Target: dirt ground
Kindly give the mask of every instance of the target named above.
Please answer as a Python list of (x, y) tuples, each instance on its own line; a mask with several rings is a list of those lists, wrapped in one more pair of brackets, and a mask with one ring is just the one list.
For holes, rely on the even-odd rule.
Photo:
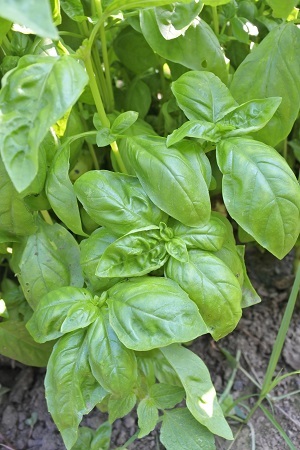
[[(257, 381), (262, 382), (272, 348), (293, 280), (292, 269), (293, 256), (289, 255), (283, 261), (278, 261), (268, 253), (262, 253), (254, 248), (248, 250), (246, 255), (249, 275), (262, 299), (262, 303), (246, 310), (236, 330), (229, 336), (216, 344), (208, 336), (202, 337), (193, 343), (192, 348), (206, 362), (218, 393), (222, 393), (227, 386), (232, 370), (220, 348), (225, 349), (235, 356), (238, 350), (242, 351), (240, 361), (245, 373), (238, 369), (231, 391), (234, 399), (249, 394), (256, 394), (256, 386), (246, 377), (245, 372)], [(45, 369), (34, 369), (0, 357), (0, 448), (11, 450), (65, 450), (64, 446), (58, 432), (47, 411), (44, 395), (43, 381), (45, 373)], [(242, 429), (230, 450), (285, 450), (289, 448), (275, 428), (261, 412), (257, 411), (251, 420), (250, 426)], [(296, 447), (300, 449), (300, 394), (274, 402), (274, 415)], [(299, 305), (294, 315), (281, 359), (277, 369), (283, 374), (300, 368), (300, 309)], [(136, 414), (132, 413), (121, 420), (117, 420), (114, 424), (111, 450), (123, 444), (135, 432), (137, 425)], [(130, 450), (161, 450), (165, 448), (159, 443), (158, 430), (147, 437), (136, 441), (127, 448)], [(280, 396), (300, 389), (300, 376), (294, 376), (283, 381), (274, 392), (273, 396)], [(106, 418), (106, 415), (96, 410), (84, 419), (83, 424), (96, 429)], [(226, 450), (231, 443), (217, 439), (217, 450)], [(240, 428), (231, 422), (234, 433)], [(251, 407), (255, 399), (243, 403)], [(255, 438), (256, 447), (253, 447), (251, 435)], [(241, 407), (241, 413), (246, 411)]]

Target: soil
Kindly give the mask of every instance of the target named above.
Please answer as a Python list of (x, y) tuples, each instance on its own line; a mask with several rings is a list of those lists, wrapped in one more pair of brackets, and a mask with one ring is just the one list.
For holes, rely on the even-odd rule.
[[(216, 343), (208, 336), (202, 337), (195, 341), (191, 347), (206, 363), (218, 393), (222, 393), (226, 387), (232, 373), (232, 368), (221, 350), (225, 349), (235, 357), (238, 350), (241, 352), (240, 363), (243, 369), (237, 371), (230, 393), (234, 399), (250, 394), (255, 395), (258, 391), (246, 374), (250, 375), (258, 384), (262, 383), (272, 348), (283, 314), (293, 279), (293, 255), (288, 255), (283, 261), (278, 261), (271, 254), (261, 252), (255, 248), (249, 248), (246, 257), (249, 275), (262, 300), (260, 304), (244, 310), (243, 316), (236, 330), (229, 336)], [(65, 450), (59, 434), (48, 412), (45, 400), (43, 383), (45, 370), (28, 367), (0, 356), (0, 448), (15, 450)], [(230, 450), (246, 450), (254, 448), (258, 450), (285, 450), (290, 448), (284, 441), (280, 434), (259, 409), (249, 422), (251, 423), (240, 431)], [(293, 443), (296, 449), (300, 448), (300, 395), (296, 394), (273, 402), (273, 414)], [(281, 374), (300, 369), (300, 307), (295, 312), (277, 370)], [(137, 421), (135, 411), (121, 420), (114, 422), (111, 449), (115, 449), (126, 442), (136, 431)], [(128, 450), (160, 450), (164, 448), (158, 441), (159, 430), (155, 430), (150, 436), (136, 441), (128, 446)], [(300, 375), (286, 378), (272, 393), (273, 397), (281, 396), (300, 389)], [(96, 429), (101, 423), (107, 419), (106, 415), (94, 409), (91, 414), (84, 418), (83, 425)], [(230, 442), (219, 439), (216, 442), (218, 450), (228, 449)], [(249, 408), (255, 402), (255, 396), (242, 403)], [(239, 429), (238, 423), (230, 422), (235, 435)], [(247, 411), (241, 406), (236, 412), (242, 415)], [(256, 447), (252, 447), (254, 437)], [(9, 389), (6, 393), (4, 388)]]

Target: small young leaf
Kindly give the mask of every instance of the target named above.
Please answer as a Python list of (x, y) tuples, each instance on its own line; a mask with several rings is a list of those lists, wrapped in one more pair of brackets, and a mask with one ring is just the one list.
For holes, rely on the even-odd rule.
[(53, 24), (51, 10), (48, 2), (43, 1), (36, 3), (36, 0), (26, 0), (26, 2), (21, 2), (18, 0), (0, 0), (0, 5), (1, 17), (2, 17), (20, 25), (22, 25), (32, 30), (32, 32), (42, 37), (57, 40), (59, 39), (58, 32)]
[[(67, 286), (61, 288), (52, 290), (40, 300), (34, 313), (26, 326), (30, 333), (36, 341), (41, 343), (58, 338), (68, 331), (61, 329), (70, 309), (74, 306), (84, 309), (86, 304), (96, 313), (96, 308), (92, 302), (93, 298), (91, 294), (86, 289)], [(86, 325), (77, 327), (80, 328), (88, 325), (88, 322)]]
[(180, 408), (170, 411), (165, 411), (162, 425), (160, 439), (167, 450), (215, 450), (214, 437), (212, 433), (210, 433), (206, 427), (199, 424), (190, 413), (187, 408)]
[(153, 431), (157, 423), (159, 418), (158, 411), (157, 407), (156, 407), (152, 398), (147, 397), (142, 399), (139, 404), (137, 408), (138, 421), (138, 425), (140, 429), (138, 436), (139, 439), (143, 437), (148, 435), (152, 431)]
[(193, 120), (204, 120), (209, 122), (216, 123), (227, 114), (238, 106), (227, 87), (213, 73), (207, 72), (191, 71), (184, 74), (172, 84), (172, 91), (176, 99), (179, 106), (184, 112), (188, 119)]
[(75, 444), (72, 448), (72, 450), (81, 450), (84, 448), (90, 448), (90, 444), (91, 444), (94, 433), (94, 432), (95, 431), (88, 427), (79, 427), (78, 432), (78, 436), (77, 440)]
[(132, 125), (135, 123), (138, 118), (138, 113), (134, 111), (126, 111), (118, 116), (114, 121), (111, 127), (111, 132), (115, 134), (121, 134), (125, 131)]
[(80, 262), (87, 285), (95, 291), (103, 291), (108, 289), (121, 279), (116, 278), (112, 279), (105, 278), (99, 279), (95, 274), (99, 261), (107, 247), (117, 239), (117, 236), (104, 228), (99, 228), (92, 233), (89, 238), (81, 241), (80, 244)]
[(62, 436), (67, 450), (70, 450), (76, 442), (78, 434), (78, 427), (84, 414), (88, 414), (94, 407), (98, 403), (107, 395), (106, 391), (101, 387), (92, 375), (88, 361), (87, 344), (86, 334), (84, 330), (79, 330), (68, 334), (59, 339), (54, 348), (49, 360), (45, 382), (46, 396), (48, 409), (52, 416), (54, 421)]
[(281, 260), (293, 247), (299, 235), (300, 227), (300, 190), (299, 185), (292, 171), (284, 159), (272, 148), (260, 142), (243, 138), (228, 138), (217, 145), (217, 161), (223, 175), (223, 198), (229, 213), (255, 240)]
[(94, 432), (94, 436), (91, 443), (90, 450), (109, 450), (110, 446), (110, 442), (112, 430), (111, 424), (107, 421), (106, 421)]
[(156, 205), (170, 215), (188, 226), (196, 226), (208, 222), (211, 209), (208, 190), (203, 174), (199, 171), (197, 166), (193, 165), (183, 152), (175, 147), (167, 148), (165, 139), (160, 137), (132, 137), (128, 139), (128, 158), (145, 191)]
[(214, 252), (220, 249), (223, 245), (226, 233), (226, 228), (222, 221), (221, 221), (216, 213), (212, 213), (211, 217), (208, 223), (200, 227), (188, 227), (177, 221), (168, 222), (172, 228), (174, 232), (174, 236), (179, 238), (183, 240), (188, 248), (196, 248), (207, 251)]
[(101, 127), (97, 133), (96, 138), (96, 143), (98, 147), (105, 147), (109, 145), (116, 140), (116, 136), (115, 136), (112, 134), (110, 129), (106, 127)]
[(123, 174), (103, 170), (99, 171), (90, 171), (80, 177), (74, 184), (74, 188), (77, 195), (87, 212), (95, 222), (108, 228), (114, 230), (112, 232), (121, 236), (137, 228), (143, 228), (152, 225), (157, 225), (166, 219), (166, 214), (159, 209), (154, 205), (146, 194), (137, 178)]
[(101, 314), (98, 318), (88, 330), (88, 346), (89, 360), (93, 374), (101, 386), (102, 386), (108, 391), (118, 395), (125, 395), (131, 392), (137, 380), (137, 364), (134, 352), (123, 345), (119, 340), (111, 326), (108, 319), (108, 314), (102, 307)]
[(174, 282), (164, 278), (142, 277), (119, 283), (109, 289), (107, 302), (109, 306), (110, 322), (117, 335), (126, 347), (139, 351), (144, 351), (159, 347), (168, 345), (173, 342), (186, 342), (207, 332), (207, 329), (200, 315), (196, 306), (182, 289)]
[(28, 238), (19, 265), (18, 277), (26, 298), (31, 307), (35, 309), (43, 296), (49, 292), (59, 287), (68, 286), (82, 287), (83, 283), (83, 278), (79, 260), (80, 258), (79, 247), (75, 239), (65, 228), (58, 224), (51, 225), (39, 220), (39, 227), (37, 232)]
[(62, 146), (60, 150), (58, 150), (54, 158), (49, 172), (47, 177), (46, 188), (46, 194), (51, 206), (55, 213), (70, 230), (74, 233), (82, 236), (86, 236), (82, 229), (81, 219), (76, 196), (74, 190), (73, 185), (70, 180), (69, 175), (70, 166), (69, 162), (70, 158), (70, 145), (67, 144)]
[(216, 123), (208, 122), (204, 120), (193, 120), (183, 124), (181, 127), (173, 131), (172, 134), (167, 137), (167, 145), (168, 147), (180, 141), (186, 137), (192, 137), (212, 142), (217, 142), (225, 135), (231, 132), (235, 128), (230, 124)]
[(161, 267), (166, 261), (168, 257), (164, 241), (161, 239), (159, 230), (155, 229), (136, 231), (119, 238), (107, 247), (100, 259), (96, 271), (96, 276), (101, 277), (131, 277), (144, 275)]
[(184, 399), (184, 390), (182, 387), (161, 383), (157, 383), (152, 385), (149, 391), (149, 395), (154, 401), (156, 407), (160, 409), (168, 409), (173, 408)]
[(166, 242), (165, 246), (168, 253), (168, 254), (177, 260), (184, 263), (188, 262), (189, 258), (187, 249), (186, 245), (182, 239), (178, 238), (174, 238), (167, 242)]
[(216, 393), (207, 368), (201, 359), (195, 354), (189, 350), (178, 345), (174, 345), (160, 349), (164, 356), (174, 369), (179, 377), (186, 392), (186, 402), (188, 408), (197, 421), (209, 429), (213, 433), (227, 439), (233, 439), (231, 430), (224, 417), (222, 410), (217, 401)]
[(197, 305), (202, 316), (212, 336), (217, 340), (225, 336), (235, 328), (241, 316), (241, 306), (242, 292), (238, 281), (235, 276), (223, 262), (213, 254), (198, 250), (191, 250), (189, 253), (189, 262), (183, 264), (171, 257), (166, 268), (166, 275), (178, 283), (181, 287)]
[(130, 394), (126, 396), (119, 396), (112, 394), (109, 399), (108, 402), (109, 422), (112, 423), (117, 419), (123, 417), (129, 413), (134, 407), (136, 403), (137, 399), (135, 394), (133, 393)]
[(68, 311), (66, 317), (61, 326), (61, 332), (65, 334), (66, 333), (82, 328), (86, 328), (87, 327), (96, 320), (99, 315), (99, 308), (91, 301), (86, 302), (78, 303), (72, 305)]

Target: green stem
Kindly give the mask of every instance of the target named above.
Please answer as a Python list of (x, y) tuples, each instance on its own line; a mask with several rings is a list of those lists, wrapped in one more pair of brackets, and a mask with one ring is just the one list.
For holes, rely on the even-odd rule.
[(116, 141), (114, 141), (114, 142), (110, 144), (112, 150), (117, 162), (119, 167), (121, 171), (121, 172), (126, 174), (128, 173), (126, 168), (124, 164), (119, 151), (118, 146)]
[(242, 351), (238, 350), (236, 356), (236, 365), (233, 370), (229, 380), (226, 387), (223, 392), (219, 399), (219, 404), (221, 404), (229, 394), (230, 392), (236, 376), (236, 374), (239, 368), (239, 362), (241, 354), (241, 352)]
[(95, 71), (95, 75), (98, 80), (98, 82), (99, 88), (103, 98), (103, 102), (106, 107), (108, 106), (109, 102), (109, 100), (106, 85), (106, 79), (105, 79), (102, 66), (99, 53), (94, 45), (92, 49), (92, 54), (94, 66), (96, 70)]
[(249, 413), (247, 417), (247, 421), (252, 417), (254, 413), (261, 404), (266, 397), (270, 390), (270, 386), (275, 372), (278, 361), (279, 360), (284, 343), (289, 327), (297, 299), (298, 294), (300, 287), (300, 264), (297, 269), (296, 275), (283, 318), (281, 322), (280, 326), (273, 348), (269, 363), (262, 386), (260, 395), (258, 400)]
[(41, 210), (40, 212), (42, 216), (46, 223), (51, 224), (49, 225), (53, 225), (53, 222), (47, 210)]
[(217, 8), (216, 6), (212, 6), (212, 13), (213, 21), (214, 31), (217, 36), (219, 35), (219, 20)]
[[(99, 164), (95, 151), (94, 147), (91, 143), (86, 140), (87, 145), (91, 156), (93, 161), (94, 167), (97, 170), (101, 169), (100, 168)], [(80, 114), (82, 123), (85, 130), (88, 130), (88, 127), (86, 122), (83, 117), (83, 107), (82, 103), (78, 103), (78, 107)]]

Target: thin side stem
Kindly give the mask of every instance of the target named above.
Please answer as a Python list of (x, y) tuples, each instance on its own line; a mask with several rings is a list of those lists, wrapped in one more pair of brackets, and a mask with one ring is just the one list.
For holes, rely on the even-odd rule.
[(217, 8), (216, 6), (212, 6), (212, 15), (213, 21), (214, 31), (217, 36), (219, 35), (219, 20)]
[(47, 210), (41, 210), (40, 212), (42, 216), (46, 223), (50, 224), (48, 225), (53, 225), (53, 222)]

